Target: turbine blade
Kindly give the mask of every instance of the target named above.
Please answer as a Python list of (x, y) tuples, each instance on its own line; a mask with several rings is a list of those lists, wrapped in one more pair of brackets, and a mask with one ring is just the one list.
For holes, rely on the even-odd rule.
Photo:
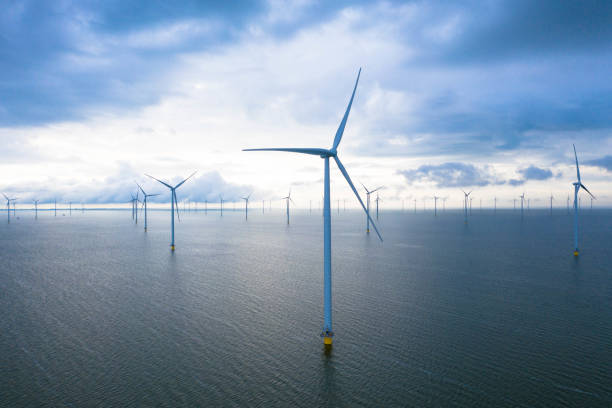
[(575, 146), (573, 143), (573, 149), (574, 149), (576, 165), (577, 175), (578, 182), (581, 183), (581, 179), (580, 177), (579, 166)]
[(177, 192), (173, 191), (173, 195), (174, 199), (176, 205), (175, 206), (177, 214), (178, 221), (180, 222), (180, 218), (178, 202), (177, 200), (176, 193)]
[(158, 193), (156, 194), (148, 194), (147, 197), (157, 196), (161, 194)]
[(360, 183), (369, 195), (369, 193), (371, 193), (366, 187), (363, 183)]
[(349, 175), (337, 156), (333, 156), (340, 170), (344, 176), (357, 198), (363, 209), (373, 226), (379, 238), (382, 243), (383, 240), (373, 220), (367, 210), (356, 189), (351, 180)]
[(6, 196), (6, 194), (2, 193), (4, 197), (8, 200), (10, 199), (8, 198), (10, 197)]
[(189, 179), (198, 172), (196, 171), (194, 171), (191, 175), (182, 181), (173, 188), (177, 189), (178, 188)]
[(147, 196), (145, 195), (147, 195), (140, 185), (136, 182), (135, 182), (139, 188), (140, 190), (141, 192), (142, 190), (143, 195)]
[(169, 188), (172, 189), (172, 188), (173, 187), (168, 184), (150, 175), (146, 174), (145, 175), (159, 182)]
[(383, 186), (381, 186), (369, 192), (371, 193), (375, 192), (385, 187)]
[(580, 187), (582, 187), (589, 195), (595, 199), (596, 199), (590, 191), (581, 183), (580, 182)]
[(336, 151), (337, 148), (342, 138), (343, 134), (347, 121), (353, 101), (358, 83), (360, 78), (361, 68), (360, 67), (358, 74), (354, 87), (353, 91), (346, 110), (338, 129), (335, 136), (333, 144), (332, 151)]
[(290, 152), (308, 154), (320, 156), (321, 155), (330, 155), (330, 151), (326, 149), (316, 148), (260, 148), (256, 149), (243, 149), (243, 151), (275, 151)]

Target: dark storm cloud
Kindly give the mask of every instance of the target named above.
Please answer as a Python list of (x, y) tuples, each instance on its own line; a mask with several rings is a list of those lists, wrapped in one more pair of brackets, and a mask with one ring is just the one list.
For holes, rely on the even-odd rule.
[[(114, 109), (144, 105), (155, 102), (163, 91), (158, 81), (173, 65), (173, 57), (181, 52), (218, 46), (231, 40), (235, 30), (262, 7), (260, 3), (247, 1), (190, 1), (178, 3), (155, 1), (128, 1), (103, 2), (83, 1), (8, 1), (3, 4), (0, 21), (0, 126), (29, 125), (79, 118), (87, 106)], [(162, 31), (161, 38), (155, 38), (155, 30)], [(129, 41), (130, 35), (137, 36)]]
[(610, 49), (610, 40), (612, 36), (612, 3), (604, 0), (569, 1), (547, 0), (539, 1), (523, 0), (509, 1), (474, 2), (468, 13), (463, 13), (466, 17), (468, 28), (451, 43), (444, 51), (448, 58), (458, 61), (515, 57), (522, 55), (562, 52), (560, 53), (574, 52), (583, 53), (601, 49)]
[(608, 171), (612, 172), (612, 155), (606, 155), (606, 156), (596, 159), (585, 161), (584, 164), (592, 166), (599, 167)]

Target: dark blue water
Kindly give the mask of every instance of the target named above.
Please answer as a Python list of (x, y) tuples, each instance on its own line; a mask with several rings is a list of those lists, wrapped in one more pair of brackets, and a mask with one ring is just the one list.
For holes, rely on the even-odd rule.
[(571, 217), (560, 211), (551, 217), (546, 211), (531, 211), (522, 222), (514, 212), (475, 212), (466, 227), (459, 213), (382, 213), (380, 223), (385, 243), (365, 234), (364, 217), (356, 212), (333, 213), (333, 273), (334, 347), (326, 353), (319, 335), (322, 324), (322, 219), (319, 213), (295, 212), (289, 228), (280, 209), (268, 215), (253, 210), (247, 223), (241, 213), (186, 213), (177, 228), (176, 253), (169, 252), (169, 212), (150, 213), (150, 230), (145, 234), (126, 211), (76, 212), (69, 218), (41, 212), (35, 221), (31, 212), (17, 212), (21, 219), (0, 225), (0, 406), (230, 406), (367, 407), (422, 406), (543, 407), (555, 406), (612, 407), (612, 211), (583, 212), (580, 259), (573, 258)]

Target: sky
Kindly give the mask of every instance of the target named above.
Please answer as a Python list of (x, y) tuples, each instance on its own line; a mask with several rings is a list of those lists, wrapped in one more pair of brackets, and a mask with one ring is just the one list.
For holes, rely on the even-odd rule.
[[(286, 153), (242, 152), (245, 147), (330, 147), (361, 67), (362, 73), (338, 155), (356, 184), (380, 189), (381, 207), (433, 206), (433, 196), (446, 197), (448, 207), (461, 206), (464, 188), (485, 205), (512, 206), (514, 199), (524, 192), (534, 206), (547, 206), (552, 193), (555, 206), (564, 207), (576, 176), (572, 144), (576, 144), (583, 182), (597, 198), (595, 206), (612, 206), (612, 80), (612, 2), (602, 1), (382, 1), (183, 1), (6, 1), (0, 19), (0, 190), (27, 206), (32, 200), (102, 204), (127, 203), (139, 183), (160, 202), (169, 202), (168, 190), (145, 174), (175, 183), (197, 170), (197, 174), (178, 190), (178, 200), (202, 201), (237, 200), (251, 193), (251, 201), (272, 200), (276, 208), (289, 191), (298, 208), (318, 207), (323, 191), (323, 162), (319, 157)], [(332, 164), (332, 198), (355, 208), (358, 203), (337, 168)]]

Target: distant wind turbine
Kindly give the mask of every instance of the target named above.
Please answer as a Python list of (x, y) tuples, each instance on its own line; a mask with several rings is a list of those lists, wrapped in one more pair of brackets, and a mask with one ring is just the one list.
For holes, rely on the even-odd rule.
[(35, 208), (35, 219), (37, 219), (37, 207), (39, 200), (33, 200)]
[(461, 190), (464, 194), (464, 223), (467, 224), (468, 220), (468, 205), (469, 195), (471, 194), (472, 190), (471, 191), (467, 193), (463, 190)]
[(249, 220), (248, 219), (248, 207), (249, 199), (251, 195), (250, 193), (248, 196), (244, 197), (241, 198), (244, 200), (245, 200), (245, 219)]
[(553, 209), (553, 200), (554, 198), (551, 192), (550, 201), (550, 214), (552, 217)]
[(173, 186), (152, 176), (145, 174), (149, 177), (157, 181), (170, 189), (171, 193), (171, 250), (174, 251), (175, 249), (175, 244), (174, 221), (175, 203), (176, 207), (177, 216), (180, 222), (180, 217), (178, 208), (178, 204), (176, 194), (176, 190), (189, 179), (197, 172), (193, 172), (190, 176), (178, 183), (177, 185)]
[(433, 197), (434, 199), (434, 216), (437, 216), (437, 201), (440, 197), (434, 195)]
[(317, 148), (279, 148), (257, 149), (245, 149), (251, 151), (257, 150), (280, 151), (308, 154), (318, 156), (324, 159), (324, 256), (324, 323), (321, 335), (325, 345), (331, 346), (334, 334), (332, 328), (331, 254), (331, 215), (330, 192), (330, 168), (329, 162), (332, 157), (358, 200), (372, 224), (380, 239), (382, 239), (373, 220), (372, 220), (346, 170), (337, 155), (337, 148), (340, 143), (346, 124), (357, 86), (361, 70), (360, 69), (348, 106), (337, 131), (331, 149)]
[(222, 218), (223, 214), (223, 203), (224, 201), (222, 195), (220, 195), (220, 215)]
[(147, 214), (147, 207), (148, 197), (158, 196), (160, 194), (147, 194), (143, 189), (138, 183), (136, 183), (140, 190), (143, 194), (144, 198), (143, 198), (144, 218), (144, 231), (146, 232), (148, 228), (148, 224), (147, 219), (148, 219)]
[(521, 219), (523, 219), (524, 213), (524, 205), (525, 195), (524, 193), (519, 197), (521, 200)]
[(375, 199), (376, 205), (376, 218), (378, 221), (379, 217), (379, 202), (380, 202), (383, 200), (379, 198), (378, 191)]
[(573, 183), (574, 187), (574, 243), (575, 245), (574, 256), (579, 256), (578, 241), (578, 195), (580, 188), (584, 189), (592, 198), (595, 198), (581, 181), (577, 156), (575, 145), (573, 145), (575, 156), (577, 175), (577, 181)]
[[(291, 198), (291, 190), (290, 188), (288, 195), (288, 196), (281, 198), (284, 200), (286, 200), (286, 207), (287, 225), (291, 224), (290, 223), (290, 201), (293, 202), (293, 201)], [(259, 149), (255, 149), (256, 150), (261, 150)], [(249, 149), (249, 150), (253, 150), (253, 149)]]
[(367, 225), (366, 232), (369, 233), (370, 231), (370, 222), (369, 224), (370, 216), (370, 195), (375, 192), (383, 188), (383, 186), (381, 186), (375, 189), (371, 190), (371, 191), (367, 189), (363, 183), (361, 183), (366, 192), (366, 199), (367, 205), (366, 214), (367, 212), (366, 221)]
[(3, 195), (7, 201), (7, 211), (8, 223), (10, 223), (10, 206), (11, 202), (13, 202), (17, 200), (17, 198), (9, 198), (7, 195), (3, 193)]

